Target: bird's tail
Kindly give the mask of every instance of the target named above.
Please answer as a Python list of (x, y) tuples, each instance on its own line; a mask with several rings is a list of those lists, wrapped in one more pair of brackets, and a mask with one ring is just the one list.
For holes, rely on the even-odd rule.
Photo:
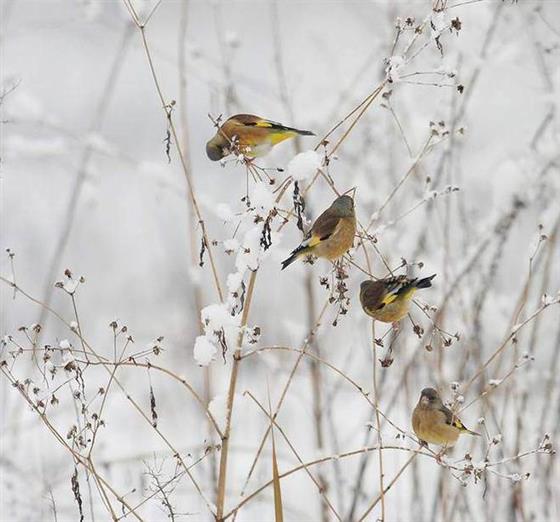
[(304, 253), (308, 251), (308, 246), (300, 245), (294, 250), (292, 252), (289, 257), (282, 262), (282, 267), (281, 269), (283, 270), (295, 261), (296, 261), (299, 256), (306, 254)]
[(480, 434), (469, 429), (462, 423), (460, 419), (456, 418), (455, 418), (453, 422), (453, 426), (457, 428), (463, 433), (464, 433), (476, 436), (481, 436)]
[(305, 136), (315, 136), (315, 133), (311, 131), (298, 129), (290, 127), (284, 126), (282, 126), (282, 130), (296, 133), (297, 134)]
[(307, 136), (315, 136), (316, 134), (314, 132), (306, 130), (295, 129), (291, 129), (295, 132), (300, 135)]
[(431, 280), (438, 274), (434, 274), (430, 276), (422, 279), (421, 279), (414, 283), (415, 288), (427, 288), (432, 286)]

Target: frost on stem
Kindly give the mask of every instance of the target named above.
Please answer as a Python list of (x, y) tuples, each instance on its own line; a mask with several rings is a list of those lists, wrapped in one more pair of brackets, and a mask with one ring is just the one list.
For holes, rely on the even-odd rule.
[(55, 283), (55, 287), (63, 290), (70, 295), (74, 295), (79, 285), (85, 283), (85, 278), (82, 276), (75, 278), (72, 273), (70, 269), (66, 269), (64, 272), (66, 279), (59, 281)]
[(221, 303), (207, 306), (201, 312), (201, 319), (205, 334), (196, 338), (194, 348), (194, 357), (198, 364), (202, 366), (207, 366), (215, 359), (219, 346), (224, 357), (229, 345), (233, 347), (238, 340), (240, 319), (239, 315), (232, 315), (232, 314), (227, 304)]
[(393, 83), (399, 81), (400, 77), (400, 73), (399, 69), (405, 65), (405, 58), (401, 55), (397, 55), (389, 58), (386, 60), (387, 65), (385, 71), (389, 83)]
[[(443, 46), (440, 41), (440, 37), (445, 29), (449, 28), (449, 25), (447, 17), (447, 12), (444, 10), (434, 10), (431, 15), (430, 20), (431, 36), (435, 43), (442, 56), (443, 56)], [(460, 30), (460, 24), (459, 27)]]
[(223, 245), (224, 251), (227, 255), (230, 255), (238, 251), (239, 247), (239, 242), (235, 239), (228, 239), (223, 241)]
[[(207, 366), (213, 361), (220, 349), (225, 362), (225, 354), (229, 347), (237, 345), (240, 333), (240, 315), (245, 305), (246, 289), (245, 278), (247, 273), (257, 271), (279, 234), (272, 229), (273, 220), (278, 214), (276, 208), (276, 198), (269, 185), (263, 182), (254, 183), (249, 198), (244, 198), (247, 204), (239, 216), (238, 233), (242, 239), (229, 239), (222, 241), (227, 254), (236, 253), (235, 264), (235, 271), (229, 274), (226, 279), (228, 291), (225, 302), (207, 306), (200, 313), (205, 335), (197, 337), (194, 347), (194, 358), (200, 366)], [(219, 211), (223, 219), (232, 221), (235, 214), (227, 204), (221, 204)], [(248, 342), (252, 345), (260, 334), (260, 328), (256, 327), (249, 331)]]
[(217, 348), (205, 335), (196, 337), (194, 348), (194, 357), (197, 363), (201, 366), (208, 366), (213, 360), (214, 362), (217, 352)]

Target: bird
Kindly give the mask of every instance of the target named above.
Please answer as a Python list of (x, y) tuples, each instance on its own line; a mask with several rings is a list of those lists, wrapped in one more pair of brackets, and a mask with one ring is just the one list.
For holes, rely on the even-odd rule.
[(419, 401), (414, 409), (412, 416), (412, 425), (415, 433), (423, 444), (431, 443), (448, 448), (454, 446), (460, 434), (468, 434), (476, 436), (480, 436), (480, 434), (466, 428), (459, 418), (448, 408), (444, 405), (438, 393), (435, 389), (427, 387), (422, 390)]
[(312, 132), (285, 126), (279, 123), (249, 114), (237, 114), (227, 119), (218, 129), (214, 137), (207, 142), (206, 151), (208, 158), (213, 161), (218, 161), (233, 153), (241, 154), (250, 159), (266, 155), (275, 145), (287, 139), (292, 138), (298, 135), (309, 136), (316, 135)]
[(408, 313), (411, 300), (417, 289), (432, 287), (431, 281), (437, 275), (434, 274), (421, 280), (416, 278), (412, 279), (402, 275), (378, 280), (374, 281), (370, 279), (363, 281), (360, 286), (360, 301), (363, 309), (366, 314), (381, 322), (392, 323), (397, 323)]
[(317, 218), (303, 242), (297, 248), (293, 250), (288, 258), (282, 262), (282, 271), (301, 256), (310, 254), (333, 261), (345, 254), (352, 246), (356, 230), (356, 221), (353, 198), (348, 195), (342, 195), (335, 199), (331, 206), (327, 209)]

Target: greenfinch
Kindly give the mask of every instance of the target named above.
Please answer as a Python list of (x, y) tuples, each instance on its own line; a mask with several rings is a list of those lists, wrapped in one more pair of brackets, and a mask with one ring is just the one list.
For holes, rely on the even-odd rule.
[(218, 161), (234, 152), (241, 154), (246, 157), (251, 159), (265, 155), (271, 150), (273, 146), (287, 139), (300, 135), (308, 136), (315, 134), (310, 131), (288, 127), (276, 122), (264, 119), (258, 116), (246, 114), (239, 114), (229, 118), (221, 125), (213, 138), (206, 143), (206, 151), (210, 160)]
[(459, 418), (448, 408), (444, 405), (437, 391), (432, 388), (424, 388), (421, 393), (420, 399), (413, 412), (412, 419), (413, 430), (420, 440), (425, 443), (431, 443), (446, 447), (452, 447), (456, 442), (460, 434), (481, 435), (466, 428)]
[(371, 280), (366, 280), (361, 283), (360, 290), (360, 301), (363, 309), (366, 314), (381, 322), (396, 323), (408, 313), (411, 299), (418, 288), (427, 288), (431, 286), (431, 280), (437, 275), (434, 274), (430, 276), (422, 279), (411, 279), (403, 275), (379, 280), (375, 281)]
[(334, 260), (346, 253), (352, 246), (356, 230), (356, 220), (353, 197), (346, 195), (342, 195), (335, 200), (328, 209), (319, 216), (304, 240), (290, 255), (287, 259), (282, 262), (282, 270), (288, 266), (301, 256), (313, 254), (318, 257)]

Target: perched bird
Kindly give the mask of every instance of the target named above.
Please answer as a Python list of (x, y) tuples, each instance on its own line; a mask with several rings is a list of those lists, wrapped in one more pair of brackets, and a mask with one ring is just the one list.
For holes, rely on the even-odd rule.
[(425, 443), (431, 443), (446, 447), (452, 447), (456, 442), (460, 434), (481, 435), (466, 428), (463, 424), (460, 419), (455, 416), (451, 410), (444, 405), (437, 391), (432, 388), (424, 388), (421, 393), (420, 399), (413, 412), (412, 419), (413, 430), (421, 441)]
[(233, 152), (237, 152), (249, 158), (264, 156), (271, 150), (273, 146), (287, 139), (300, 135), (314, 135), (312, 131), (301, 130), (285, 126), (276, 122), (264, 119), (258, 116), (246, 114), (239, 114), (229, 118), (221, 125), (213, 138), (206, 143), (206, 151), (210, 160), (219, 161)]
[(420, 279), (415, 278), (411, 279), (403, 275), (379, 280), (375, 281), (371, 280), (366, 280), (361, 283), (360, 290), (360, 300), (362, 307), (366, 314), (381, 322), (396, 323), (408, 313), (411, 299), (417, 289), (431, 287), (431, 280), (437, 275), (434, 274), (426, 278)]
[(348, 195), (342, 195), (335, 200), (328, 209), (323, 212), (316, 220), (304, 241), (295, 249), (287, 259), (282, 262), (282, 271), (299, 257), (310, 254), (331, 260), (339, 258), (351, 248), (356, 230), (356, 221), (353, 198)]

